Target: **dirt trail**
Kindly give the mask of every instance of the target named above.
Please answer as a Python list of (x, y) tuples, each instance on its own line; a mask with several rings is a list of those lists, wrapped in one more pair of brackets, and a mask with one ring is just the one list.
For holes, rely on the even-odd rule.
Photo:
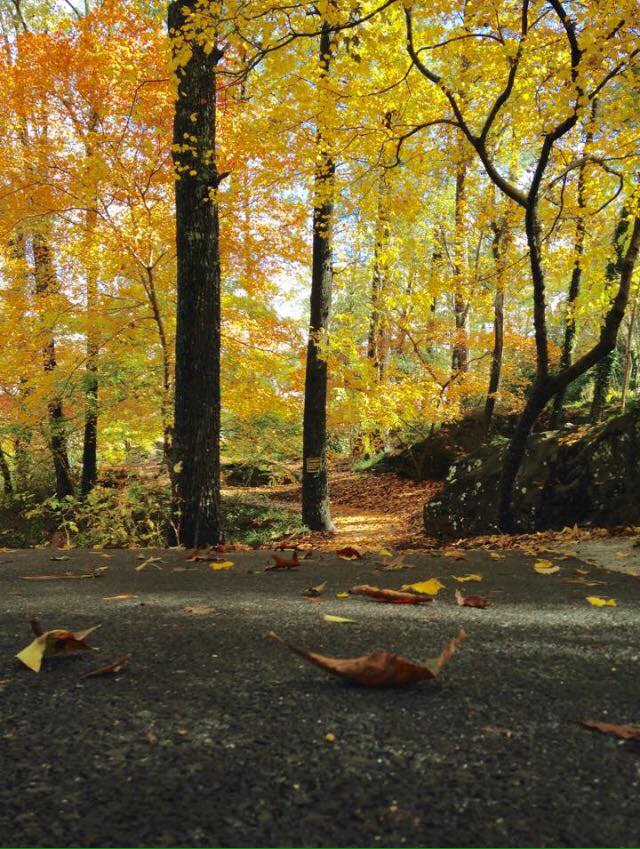
[[(334, 548), (347, 543), (369, 545), (373, 543), (395, 548), (406, 548), (423, 547), (428, 544), (422, 525), (422, 511), (424, 503), (438, 491), (442, 484), (435, 482), (419, 482), (401, 479), (393, 474), (372, 474), (338, 470), (331, 473), (330, 484), (332, 512), (336, 533), (331, 535), (312, 534), (311, 539), (320, 547)], [(223, 490), (224, 494), (240, 496), (254, 496), (261, 499), (267, 499), (271, 504), (289, 507), (300, 507), (300, 485), (298, 483), (267, 488), (227, 488)]]

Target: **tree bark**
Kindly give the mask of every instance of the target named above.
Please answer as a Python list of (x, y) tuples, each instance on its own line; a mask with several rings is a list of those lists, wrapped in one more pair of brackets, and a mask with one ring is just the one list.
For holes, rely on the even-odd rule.
[[(595, 371), (594, 388), (590, 417), (592, 423), (600, 423), (604, 418), (608, 393), (616, 361), (616, 352), (615, 347), (597, 364)], [(627, 209), (623, 209), (615, 228), (613, 240), (614, 256), (607, 264), (605, 275), (607, 282), (613, 282), (620, 272), (624, 256), (624, 246), (630, 223), (630, 217)]]
[[(61, 498), (75, 494), (71, 477), (67, 446), (66, 422), (64, 417), (62, 400), (55, 391), (48, 404), (49, 434), (49, 443), (53, 464), (57, 496)], [(34, 272), (36, 296), (43, 301), (45, 310), (47, 297), (58, 293), (58, 283), (49, 244), (44, 234), (36, 231), (33, 235), (32, 243), (34, 262)], [(47, 328), (42, 351), (44, 372), (54, 372), (57, 366), (54, 331)]]
[(455, 335), (452, 354), (452, 371), (456, 373), (468, 371), (469, 357), (468, 317), (469, 307), (466, 276), (467, 259), (465, 247), (465, 226), (467, 162), (462, 160), (457, 164), (455, 200), (454, 245), (454, 301)]
[[(209, 52), (192, 37), (189, 41), (190, 56), (177, 68), (178, 90), (175, 106), (173, 136), (173, 157), (176, 174), (177, 319), (175, 357), (175, 414), (172, 463), (174, 505), (180, 542), (189, 547), (219, 543), (223, 537), (220, 504), (220, 281), (219, 222), (217, 192), (219, 181), (216, 158), (216, 67), (223, 55), (215, 44)], [(190, 15), (198, 6), (197, 0), (176, 0), (168, 5), (168, 23), (175, 59), (180, 59)]]
[(488, 440), (491, 430), (491, 426), (500, 383), (503, 358), (504, 338), (505, 267), (504, 258), (504, 242), (507, 230), (507, 224), (505, 219), (499, 223), (493, 221), (492, 226), (494, 235), (492, 245), (496, 277), (496, 289), (494, 299), (494, 343), (491, 360), (490, 374), (484, 413), (485, 436)]
[[(568, 293), (565, 330), (560, 362), (560, 369), (568, 367), (572, 361), (576, 338), (577, 328), (575, 313), (577, 302), (580, 292), (586, 227), (585, 226), (585, 176), (586, 162), (584, 158), (578, 170), (577, 187), (577, 199), (578, 213), (577, 217), (574, 244), (574, 250), (575, 258)], [(562, 390), (555, 396), (551, 418), (551, 429), (557, 429), (561, 426), (566, 390)], [(585, 142), (585, 151), (592, 138), (592, 133), (588, 133)]]
[[(321, 131), (317, 131), (318, 163), (315, 174), (315, 193), (313, 213), (312, 272), (310, 300), (310, 322), (306, 364), (303, 433), (302, 520), (310, 529), (329, 532), (334, 530), (330, 513), (329, 488), (327, 464), (327, 413), (328, 369), (326, 360), (321, 355), (320, 347), (323, 336), (328, 332), (333, 276), (333, 238), (335, 163)], [(325, 22), (320, 31), (319, 64), (322, 79), (329, 74), (332, 52), (331, 27)]]
[(621, 414), (625, 412), (627, 403), (630, 381), (632, 362), (632, 355), (633, 335), (637, 313), (638, 301), (636, 297), (629, 320), (626, 339), (622, 389), (621, 400)]
[(97, 221), (97, 213), (94, 207), (87, 211), (85, 220), (88, 264), (86, 270), (86, 318), (87, 322), (86, 341), (85, 406), (81, 483), (80, 487), (82, 496), (86, 496), (94, 488), (97, 478), (97, 443), (98, 421), (98, 360), (99, 345), (97, 337), (98, 322), (96, 313), (98, 293), (98, 283), (97, 272), (93, 265), (90, 249)]
[(0, 446), (0, 474), (2, 475), (3, 483), (3, 490), (6, 495), (11, 495), (13, 492), (13, 487), (10, 469), (3, 449)]

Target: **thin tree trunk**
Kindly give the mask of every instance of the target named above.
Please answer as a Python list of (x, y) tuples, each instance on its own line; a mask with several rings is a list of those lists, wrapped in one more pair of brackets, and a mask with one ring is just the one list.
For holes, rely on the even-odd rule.
[(452, 371), (455, 373), (468, 371), (469, 357), (468, 317), (469, 307), (466, 275), (467, 267), (466, 245), (465, 231), (467, 162), (462, 160), (457, 164), (455, 200), (454, 245), (454, 300), (455, 334), (452, 355)]
[(172, 430), (170, 418), (171, 378), (171, 366), (168, 342), (163, 318), (158, 301), (154, 276), (154, 271), (152, 267), (145, 268), (146, 274), (143, 285), (148, 298), (152, 313), (158, 332), (162, 354), (163, 388), (161, 411), (163, 426), (163, 455), (166, 462), (170, 464)]
[(81, 485), (81, 493), (84, 497), (94, 488), (97, 478), (97, 443), (98, 421), (98, 359), (99, 345), (97, 336), (98, 324), (96, 312), (98, 295), (98, 282), (97, 273), (92, 261), (91, 246), (97, 222), (97, 212), (95, 208), (87, 210), (85, 223), (87, 248), (86, 288), (86, 317), (87, 321), (86, 342), (85, 407)]
[[(220, 503), (220, 285), (219, 222), (217, 191), (220, 179), (216, 159), (216, 67), (223, 55), (216, 44), (209, 52), (187, 33), (191, 13), (199, 7), (197, 0), (176, 0), (168, 5), (168, 24), (173, 43), (174, 57), (182, 62), (177, 69), (178, 93), (175, 105), (173, 137), (173, 154), (176, 176), (177, 319), (175, 358), (175, 415), (172, 464), (174, 503), (181, 542), (188, 547), (219, 543), (223, 536)], [(184, 40), (188, 40), (189, 55), (185, 57)]]
[[(55, 392), (48, 405), (49, 431), (49, 443), (52, 456), (56, 486), (56, 493), (59, 498), (74, 495), (74, 488), (71, 478), (67, 447), (66, 422), (64, 417), (62, 400)], [(46, 300), (48, 296), (58, 293), (58, 283), (49, 244), (45, 236), (39, 232), (33, 232), (33, 243), (34, 271), (36, 296), (45, 302), (43, 307), (47, 308)], [(53, 373), (57, 366), (54, 334), (52, 330), (46, 329), (46, 338), (42, 348), (44, 372)]]
[(632, 361), (632, 354), (633, 334), (637, 313), (638, 299), (634, 303), (632, 312), (629, 319), (626, 342), (621, 401), (621, 414), (625, 412), (627, 403), (630, 381)]
[[(615, 347), (598, 364), (595, 370), (594, 389), (590, 415), (591, 423), (599, 423), (604, 419), (606, 404), (617, 355)], [(621, 268), (624, 258), (624, 246), (630, 223), (630, 216), (628, 210), (623, 209), (615, 228), (613, 240), (614, 256), (607, 264), (605, 275), (607, 283), (612, 283), (620, 273)]]
[(3, 488), (5, 495), (11, 495), (13, 492), (13, 486), (9, 467), (4, 450), (0, 446), (0, 474), (2, 475), (3, 483)]
[[(585, 226), (585, 178), (586, 160), (583, 160), (578, 171), (577, 186), (577, 199), (578, 213), (577, 217), (574, 244), (574, 264), (570, 281), (566, 311), (566, 324), (560, 363), (561, 370), (568, 367), (572, 362), (577, 330), (575, 312), (581, 286), (582, 270), (586, 227)], [(555, 396), (551, 418), (551, 429), (557, 429), (561, 426), (565, 396), (565, 389)], [(588, 133), (585, 142), (585, 152), (592, 139), (592, 133)]]
[[(333, 531), (334, 527), (331, 520), (327, 463), (327, 411), (328, 370), (326, 360), (321, 356), (320, 347), (323, 336), (328, 332), (332, 285), (335, 163), (320, 130), (317, 139), (319, 160), (315, 175), (315, 193), (313, 215), (312, 271), (310, 302), (310, 322), (306, 366), (303, 432), (302, 519), (311, 530)], [(332, 53), (331, 29), (327, 23), (323, 23), (320, 36), (319, 59), (321, 78), (326, 78), (329, 72)]]
[(491, 360), (490, 374), (484, 413), (485, 438), (489, 438), (500, 383), (503, 359), (504, 337), (505, 268), (504, 255), (504, 241), (507, 230), (507, 223), (504, 219), (501, 223), (493, 222), (492, 227), (494, 235), (492, 245), (496, 277), (496, 287), (494, 299), (494, 343)]

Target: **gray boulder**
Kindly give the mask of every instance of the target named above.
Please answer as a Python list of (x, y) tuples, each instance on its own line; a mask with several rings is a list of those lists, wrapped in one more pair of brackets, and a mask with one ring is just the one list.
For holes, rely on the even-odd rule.
[[(599, 426), (579, 428), (567, 426), (561, 430), (534, 434), (531, 438), (525, 460), (517, 478), (513, 506), (516, 530), (526, 532), (588, 523), (598, 526), (640, 525), (640, 408)], [(500, 438), (452, 464), (443, 491), (424, 507), (424, 522), (427, 533), (436, 536), (459, 537), (496, 532), (499, 486), (503, 460), (508, 441)]]

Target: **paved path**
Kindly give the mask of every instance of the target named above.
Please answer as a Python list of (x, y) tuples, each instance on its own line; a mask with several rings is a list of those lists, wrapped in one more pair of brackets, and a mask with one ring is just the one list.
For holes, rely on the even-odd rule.
[[(136, 552), (111, 552), (109, 560), (91, 552), (69, 551), (69, 561), (53, 563), (51, 550), (0, 553), (0, 710), (0, 846), (638, 846), (640, 842), (640, 754), (622, 742), (583, 729), (576, 721), (587, 718), (640, 725), (640, 578), (591, 569), (605, 588), (565, 583), (583, 563), (560, 559), (561, 572), (543, 577), (531, 570), (532, 558), (515, 554), (493, 561), (487, 552), (468, 552), (465, 562), (422, 554), (406, 558), (418, 564), (414, 570), (374, 574), (375, 556), (351, 564), (321, 552), (294, 573), (264, 573), (268, 553), (232, 554), (233, 570), (214, 573), (205, 564), (187, 564), (184, 552), (160, 552), (163, 568), (135, 572)], [(329, 654), (348, 656), (385, 648), (418, 659), (433, 656), (462, 625), (470, 635), (436, 684), (389, 691), (352, 687), (289, 655), (262, 635), (271, 628), (297, 644)], [(90, 638), (102, 653), (46, 660), (40, 675), (20, 667), (12, 656), (30, 640), (28, 620), (36, 614), (46, 627), (103, 627)], [(447, 587), (431, 606), (399, 607), (334, 595), (360, 581), (392, 586), (438, 576)], [(486, 611), (457, 607), (453, 600), (454, 574), (482, 573), (483, 583), (460, 585), (465, 593), (482, 592), (494, 601)], [(108, 572), (99, 579), (31, 582), (22, 577), (108, 565)], [(129, 668), (117, 676), (80, 680), (81, 673), (130, 651), (134, 653)], [(326, 600), (317, 604), (301, 597), (305, 587), (327, 580)], [(592, 608), (584, 599), (590, 593), (618, 599), (618, 607)], [(356, 624), (329, 624), (325, 612), (353, 618)], [(104, 601), (105, 595), (137, 594), (129, 601)], [(188, 606), (214, 607), (209, 615), (185, 612)]]

